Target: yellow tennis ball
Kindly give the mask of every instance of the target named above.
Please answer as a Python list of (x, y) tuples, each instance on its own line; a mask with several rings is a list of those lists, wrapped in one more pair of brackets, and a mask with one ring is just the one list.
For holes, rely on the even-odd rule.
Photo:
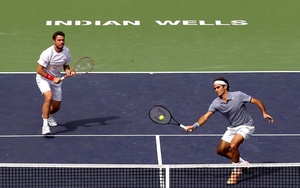
[(160, 121), (164, 120), (165, 116), (164, 118), (164, 115), (160, 115), (159, 118)]

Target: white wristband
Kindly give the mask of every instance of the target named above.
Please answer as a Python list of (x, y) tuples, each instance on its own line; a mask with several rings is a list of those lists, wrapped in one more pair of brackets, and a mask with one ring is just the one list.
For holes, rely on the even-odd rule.
[(199, 127), (199, 123), (197, 122), (193, 124), (194, 129), (198, 128)]

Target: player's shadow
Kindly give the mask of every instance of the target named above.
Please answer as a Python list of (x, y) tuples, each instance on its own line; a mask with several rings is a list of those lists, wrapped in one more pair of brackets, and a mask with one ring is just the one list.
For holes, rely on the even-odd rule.
[(62, 127), (63, 127), (66, 129), (58, 131), (53, 134), (62, 134), (67, 132), (71, 132), (74, 131), (78, 129), (78, 127), (88, 127), (86, 128), (92, 127), (99, 126), (112, 125), (116, 123), (112, 122), (108, 122), (121, 118), (117, 116), (108, 116), (110, 117), (97, 118), (85, 119), (73, 121), (68, 122), (64, 124), (60, 124), (57, 126)]

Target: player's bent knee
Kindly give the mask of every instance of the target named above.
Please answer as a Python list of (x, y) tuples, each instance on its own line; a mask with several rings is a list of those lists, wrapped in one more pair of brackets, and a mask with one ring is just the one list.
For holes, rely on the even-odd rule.
[(227, 153), (226, 152), (225, 150), (221, 148), (217, 148), (216, 153), (219, 155), (223, 156)]
[(54, 113), (55, 113), (60, 110), (60, 106), (52, 106), (52, 108), (51, 112)]
[(230, 149), (231, 151), (235, 151), (238, 150), (238, 145), (234, 144), (230, 144)]

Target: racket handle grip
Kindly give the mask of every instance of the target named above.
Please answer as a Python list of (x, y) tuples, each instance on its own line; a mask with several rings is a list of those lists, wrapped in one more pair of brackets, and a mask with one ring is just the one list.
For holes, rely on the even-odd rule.
[(184, 129), (186, 129), (186, 126), (185, 126), (181, 124), (179, 126)]

